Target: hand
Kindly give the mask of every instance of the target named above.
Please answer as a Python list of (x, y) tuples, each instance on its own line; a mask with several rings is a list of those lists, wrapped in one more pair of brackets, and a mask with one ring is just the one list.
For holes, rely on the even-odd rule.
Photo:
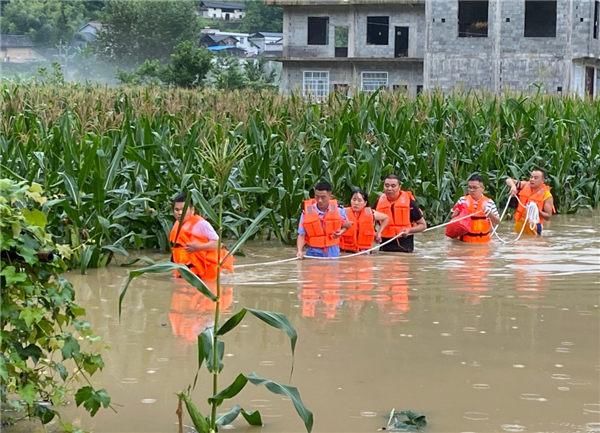
[(376, 233), (375, 240), (377, 243), (381, 243), (382, 242), (382, 238), (380, 233), (378, 233), (377, 235)]
[(332, 238), (337, 239), (343, 235), (346, 231), (345, 227), (337, 230), (332, 234)]
[(190, 242), (185, 246), (185, 250), (189, 253), (192, 253), (198, 251), (202, 249), (202, 244), (198, 242)]
[(405, 238), (410, 235), (409, 231), (407, 230), (403, 230), (399, 235), (400, 238)]
[(514, 186), (511, 186), (510, 191), (511, 196), (516, 196), (518, 192), (517, 186), (516, 185), (512, 185)]
[(298, 250), (300, 251), (297, 251), (297, 255), (295, 256), (299, 259), (303, 259), (304, 258), (304, 254), (302, 250)]

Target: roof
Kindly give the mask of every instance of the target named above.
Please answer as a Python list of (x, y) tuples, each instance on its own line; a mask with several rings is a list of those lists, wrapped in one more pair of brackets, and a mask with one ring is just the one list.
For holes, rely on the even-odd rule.
[(80, 32), (87, 27), (91, 27), (97, 31), (98, 31), (102, 30), (103, 26), (104, 25), (100, 22), (96, 21), (92, 21), (88, 22), (79, 28), (78, 32)]
[(266, 5), (287, 6), (305, 6), (309, 5), (320, 6), (343, 5), (380, 5), (403, 4), (425, 4), (425, 0), (265, 0)]
[(229, 35), (211, 34), (205, 34), (202, 39), (209, 38), (213, 41), (216, 42), (220, 42), (222, 41), (230, 38), (235, 40), (239, 42), (239, 40), (233, 36)]
[(31, 39), (28, 35), (0, 34), (0, 46), (3, 48), (22, 48), (33, 47), (34, 45)]
[(217, 52), (229, 50), (235, 50), (239, 49), (238, 47), (226, 45), (227, 46), (216, 46), (208, 47), (207, 49), (212, 52)]
[(245, 10), (247, 6), (243, 3), (233, 2), (219, 2), (201, 1), (200, 4), (201, 7), (219, 9), (230, 9)]
[(249, 37), (254, 38), (262, 38), (260, 37), (269, 38), (283, 38), (283, 33), (271, 32), (256, 32)]

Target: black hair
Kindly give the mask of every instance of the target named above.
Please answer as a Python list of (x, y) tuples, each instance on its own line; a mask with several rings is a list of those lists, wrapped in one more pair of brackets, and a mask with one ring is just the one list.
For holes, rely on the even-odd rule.
[(185, 202), (187, 197), (188, 196), (184, 193), (179, 193), (173, 198), (172, 203), (172, 205), (175, 205), (177, 203)]
[(332, 188), (331, 184), (325, 181), (320, 181), (315, 185), (314, 190), (332, 192)]
[(366, 192), (363, 189), (355, 187), (356, 188), (352, 188), (351, 191), (350, 200), (356, 194), (360, 194), (365, 202), (367, 202), (367, 207), (368, 205), (368, 196)]
[(468, 181), (477, 181), (483, 184), (483, 178), (478, 174), (472, 174), (468, 179)]
[(395, 174), (387, 174), (389, 175), (385, 176), (384, 181), (387, 179), (390, 179), (397, 180), (400, 185), (401, 182), (399, 176), (398, 176)]
[(545, 181), (546, 175), (546, 171), (543, 169), (539, 167), (534, 167), (532, 171), (532, 172), (534, 171), (538, 171), (542, 173), (542, 177)]

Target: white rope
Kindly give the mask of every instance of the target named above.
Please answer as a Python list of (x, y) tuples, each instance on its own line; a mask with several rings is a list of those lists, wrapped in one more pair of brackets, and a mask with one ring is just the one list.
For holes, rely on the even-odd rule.
[[(531, 230), (535, 230), (537, 223), (539, 223), (539, 211), (535, 203), (531, 202), (527, 205), (522, 203), (518, 196), (513, 196), (517, 199), (518, 203), (526, 209), (526, 214), (520, 231), (517, 237), (511, 241), (507, 241), (501, 238), (496, 232), (497, 227), (499, 226), (500, 222), (494, 228), (492, 235), (496, 235), (496, 238), (506, 245), (511, 244), (516, 242), (520, 239), (523, 234), (528, 221), (530, 226)], [(506, 205), (502, 215), (500, 221), (502, 220), (510, 202), (510, 197)]]
[[(321, 257), (305, 255), (302, 257), (304, 258), (320, 260), (338, 260), (345, 259), (361, 255), (368, 254), (373, 251), (378, 250), (382, 246), (392, 242), (401, 236), (401, 233), (373, 247), (372, 248), (355, 253), (336, 257)], [(258, 266), (265, 266), (298, 260), (301, 258), (295, 257), (286, 259), (267, 262), (238, 265), (234, 268), (242, 268)], [(424, 232), (440, 228), (450, 224), (473, 216), (476, 213), (472, 213), (449, 221), (445, 223), (427, 228), (422, 232)]]

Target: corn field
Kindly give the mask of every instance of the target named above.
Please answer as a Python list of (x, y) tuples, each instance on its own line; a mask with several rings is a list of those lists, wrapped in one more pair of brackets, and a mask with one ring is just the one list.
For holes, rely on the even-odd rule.
[(243, 145), (246, 150), (229, 177), (229, 194), (224, 198), (226, 236), (239, 237), (264, 207), (273, 210), (260, 229), (259, 236), (288, 243), (293, 241), (302, 202), (318, 179), (330, 180), (339, 201), (347, 204), (352, 185), (366, 189), (373, 203), (381, 189), (383, 175), (397, 172), (404, 188), (414, 192), (429, 224), (444, 222), (455, 200), (463, 194), (468, 176), (478, 171), (486, 181), (488, 194), (501, 206), (507, 197), (504, 181), (507, 175), (523, 179), (535, 165), (546, 168), (559, 213), (571, 213), (583, 207), (597, 207), (600, 200), (600, 102), (565, 97), (464, 94), (424, 94), (415, 99), (396, 93), (365, 94), (350, 98), (335, 94), (320, 104), (294, 96), (284, 97), (268, 91), (219, 92), (152, 88), (113, 88), (77, 85), (27, 87), (9, 83), (1, 85), (0, 168), (2, 177), (38, 182), (52, 199), (45, 204), (57, 242), (72, 246), (75, 262), (83, 267), (105, 265), (113, 254), (136, 248), (168, 248), (167, 235), (172, 222), (169, 199), (179, 191), (193, 191), (194, 205), (210, 217), (217, 201), (215, 174), (202, 156), (203, 142)]

